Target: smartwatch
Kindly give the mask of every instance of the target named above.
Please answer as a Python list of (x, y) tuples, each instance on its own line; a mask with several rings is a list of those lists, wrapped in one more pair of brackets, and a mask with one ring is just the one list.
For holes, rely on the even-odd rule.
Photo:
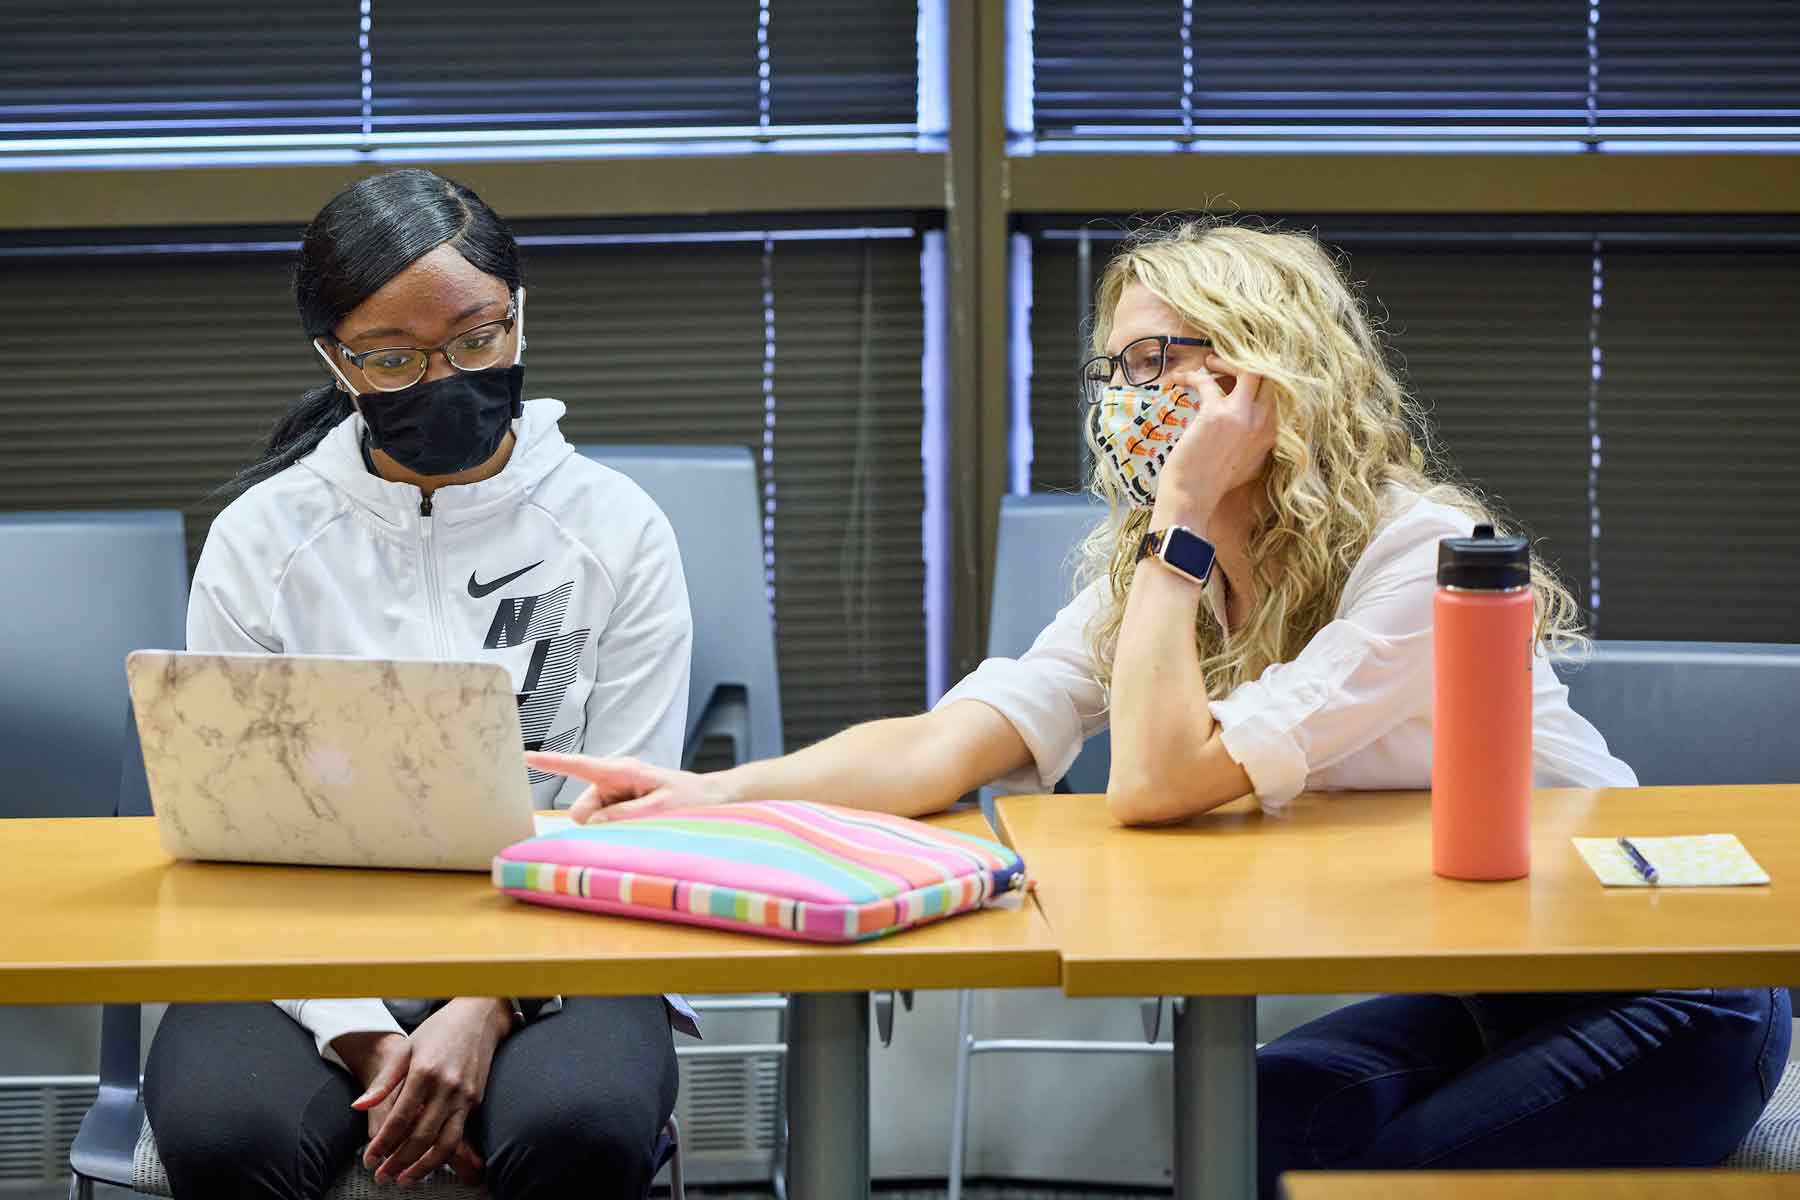
[(1203, 586), (1207, 583), (1216, 559), (1215, 549), (1212, 544), (1183, 525), (1175, 525), (1166, 529), (1147, 533), (1140, 544), (1138, 559), (1154, 558), (1169, 569)]

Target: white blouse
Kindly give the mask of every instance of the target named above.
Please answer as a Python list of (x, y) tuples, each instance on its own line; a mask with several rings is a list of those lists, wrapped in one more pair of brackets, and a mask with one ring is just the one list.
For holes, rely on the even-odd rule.
[[(1389, 513), (1349, 577), (1333, 620), (1319, 630), (1292, 661), (1270, 665), (1261, 675), (1209, 704), (1225, 749), (1248, 774), (1262, 808), (1274, 812), (1305, 790), (1422, 789), (1430, 786), (1432, 753), (1433, 607), (1438, 540), (1470, 535), (1471, 521), (1457, 510), (1396, 488)], [(1074, 762), (1086, 738), (1106, 728), (1109, 716), (1085, 629), (1104, 604), (1105, 580), (1089, 585), (1066, 606), (1020, 659), (990, 658), (943, 696), (938, 707), (964, 700), (978, 700), (1006, 716), (1030, 749), (1034, 762), (994, 784), (1002, 792), (1049, 792)], [(1568, 706), (1567, 690), (1541, 651), (1533, 675), (1533, 753), (1535, 786), (1635, 787), (1633, 770), (1609, 753), (1600, 732)]]

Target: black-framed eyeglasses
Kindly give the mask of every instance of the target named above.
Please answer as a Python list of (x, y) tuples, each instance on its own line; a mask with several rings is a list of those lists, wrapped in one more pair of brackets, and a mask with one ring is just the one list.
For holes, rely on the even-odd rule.
[(440, 353), (457, 370), (466, 372), (490, 369), (501, 362), (508, 348), (508, 336), (515, 326), (517, 315), (517, 295), (510, 300), (505, 317), (463, 330), (442, 344), (433, 348), (389, 347), (357, 352), (333, 338), (342, 357), (357, 367), (373, 388), (383, 392), (399, 391), (414, 385), (427, 374), (431, 357)]
[(1104, 390), (1119, 378), (1125, 383), (1137, 386), (1149, 385), (1161, 377), (1167, 367), (1167, 354), (1169, 346), (1212, 347), (1210, 339), (1160, 335), (1137, 339), (1129, 343), (1116, 355), (1098, 355), (1085, 361), (1080, 370), (1081, 401), (1085, 407), (1098, 403)]

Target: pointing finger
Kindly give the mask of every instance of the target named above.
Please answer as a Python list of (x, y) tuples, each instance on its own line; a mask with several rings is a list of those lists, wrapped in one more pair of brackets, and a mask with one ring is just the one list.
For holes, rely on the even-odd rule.
[(671, 773), (630, 758), (597, 758), (581, 755), (532, 751), (525, 754), (527, 764), (537, 770), (583, 780), (593, 785), (604, 796), (639, 795), (661, 785)]

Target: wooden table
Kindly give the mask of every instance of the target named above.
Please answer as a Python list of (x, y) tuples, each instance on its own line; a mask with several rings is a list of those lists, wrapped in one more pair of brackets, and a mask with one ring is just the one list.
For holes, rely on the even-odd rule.
[(1284, 1175), (1282, 1184), (1285, 1200), (1776, 1200), (1795, 1196), (1794, 1176), (1779, 1173), (1717, 1170), (1610, 1170), (1606, 1171), (1308, 1172)]
[[(150, 818), (11, 820), (0, 826), (9, 866), (0, 876), (0, 1003), (264, 1000), (287, 996), (625, 994), (768, 991), (792, 992), (788, 1020), (789, 1179), (796, 1200), (839, 1200), (868, 1193), (868, 990), (1054, 986), (1059, 980), (1057, 951), (1034, 905), (971, 914), (864, 944), (833, 947), (521, 904), (496, 892), (485, 875), (175, 862), (162, 853)], [(950, 827), (985, 835), (988, 826), (977, 811), (937, 818)]]
[[(1074, 996), (1184, 995), (1175, 1020), (1175, 1168), (1177, 1197), (1254, 1195), (1255, 996), (1260, 993), (1559, 991), (1788, 984), (1800, 977), (1800, 786), (1540, 791), (1533, 802), (1533, 874), (1518, 882), (1474, 883), (1440, 879), (1431, 872), (1428, 793), (1348, 793), (1302, 796), (1284, 817), (1268, 817), (1242, 801), (1173, 828), (1118, 829), (1097, 796), (1006, 797), (996, 804), (1001, 835), (1022, 854), (1063, 957), (1063, 990)], [(1605, 889), (1570, 845), (1570, 837), (1735, 832), (1776, 882), (1764, 887), (1704, 889)]]

